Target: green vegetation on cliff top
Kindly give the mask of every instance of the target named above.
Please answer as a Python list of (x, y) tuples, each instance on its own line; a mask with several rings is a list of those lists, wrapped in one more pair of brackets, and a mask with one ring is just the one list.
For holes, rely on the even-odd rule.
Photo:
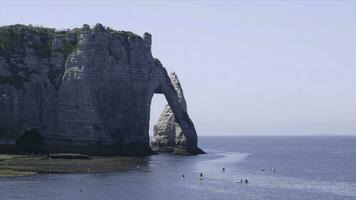
[[(9, 68), (10, 75), (6, 76), (0, 76), (0, 85), (6, 84), (10, 84), (16, 89), (21, 89), (24, 87), (24, 83), (30, 82), (32, 73), (39, 73), (34, 70), (31, 71), (25, 64), (25, 58), (29, 51), (33, 50), (35, 56), (41, 61), (41, 65), (47, 65), (49, 69), (48, 72), (48, 77), (51, 83), (58, 89), (60, 82), (60, 78), (63, 74), (63, 69), (59, 70), (55, 68), (51, 60), (55, 52), (56, 53), (62, 53), (64, 58), (63, 68), (66, 60), (69, 55), (78, 48), (79, 36), (81, 32), (80, 28), (69, 29), (61, 31), (57, 31), (53, 28), (49, 28), (27, 25), (15, 24), (17, 25), (4, 26), (0, 27), (0, 61), (2, 57)], [(106, 26), (106, 31), (112, 34), (116, 34), (124, 36), (128, 40), (134, 40), (138, 39), (143, 40), (140, 36), (128, 31), (117, 31)], [(55, 38), (61, 38), (63, 43), (61, 48), (54, 49), (53, 46)]]
[(17, 24), (17, 25), (6, 26), (0, 27), (0, 55), (9, 67), (10, 76), (0, 76), (0, 84), (9, 84), (18, 89), (23, 88), (25, 82), (29, 82), (32, 74), (37, 72), (28, 69), (24, 62), (27, 50), (31, 50), (32, 49), (36, 57), (41, 60), (46, 59), (48, 64), (49, 72), (48, 76), (52, 84), (55, 84), (55, 79), (63, 74), (57, 70), (52, 70), (53, 66), (50, 61), (54, 51), (52, 46), (54, 38), (58, 37), (62, 37), (63, 41), (63, 47), (57, 50), (63, 54), (65, 58), (78, 47), (77, 46), (80, 30), (76, 29), (65, 31), (56, 32), (55, 29), (29, 26)]

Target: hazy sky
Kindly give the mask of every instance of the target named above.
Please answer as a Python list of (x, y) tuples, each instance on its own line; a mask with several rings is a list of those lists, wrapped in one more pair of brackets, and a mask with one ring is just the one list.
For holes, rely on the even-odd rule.
[[(6, 25), (18, 23), (40, 25), (58, 28), (67, 28), (80, 27), (85, 23), (94, 25), (98, 22), (116, 29), (132, 31), (140, 35), (147, 31), (153, 35), (153, 53), (169, 71), (175, 71), (181, 81), (188, 104), (188, 111), (200, 135), (312, 135), (326, 134), (331, 135), (351, 134), (356, 135), (356, 1), (223, 1), (171, 2), (155, 1), (136, 1), (130, 2), (108, 1), (8, 1), (0, 0), (0, 25)], [(152, 106), (151, 124), (153, 124), (166, 103), (163, 96), (155, 95)]]

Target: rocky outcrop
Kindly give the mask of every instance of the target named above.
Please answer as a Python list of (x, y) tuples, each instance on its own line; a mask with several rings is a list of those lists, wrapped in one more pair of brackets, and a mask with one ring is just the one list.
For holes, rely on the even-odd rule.
[(130, 32), (117, 31), (98, 24), (92, 29), (86, 24), (80, 29), (61, 31), (51, 29), (19, 25), (0, 27), (0, 111), (0, 145), (0, 152), (19, 151), (18, 141), (21, 141), (21, 147), (49, 152), (68, 152), (111, 155), (123, 154), (128, 155), (145, 155), (151, 153), (148, 132), (149, 128), (150, 106), (154, 93), (160, 93), (164, 94), (186, 138), (182, 153), (196, 154), (201, 151), (197, 146), (197, 136), (194, 126), (185, 109), (180, 102), (176, 91), (170, 80), (166, 71), (158, 59), (153, 58), (151, 52), (151, 35), (146, 33), (141, 37)]
[[(176, 121), (175, 116), (170, 106), (167, 104), (164, 108), (163, 112), (162, 112), (158, 121), (154, 127), (154, 136), (152, 141), (151, 146), (154, 151), (167, 152), (173, 152), (177, 154), (185, 154), (190, 152), (186, 152), (187, 139), (184, 134), (178, 122)], [(180, 82), (174, 71), (170, 75), (170, 80), (173, 86), (177, 93), (179, 102), (183, 110), (187, 113), (187, 105)], [(204, 153), (199, 149), (195, 151), (198, 153)]]

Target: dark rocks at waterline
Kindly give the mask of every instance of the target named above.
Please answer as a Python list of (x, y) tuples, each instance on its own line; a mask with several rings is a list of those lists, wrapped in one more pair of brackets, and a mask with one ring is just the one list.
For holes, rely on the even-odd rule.
[(149, 144), (149, 122), (151, 101), (154, 94), (164, 94), (181, 129), (184, 142), (176, 143), (179, 147), (175, 154), (195, 154), (202, 152), (197, 145), (198, 140), (194, 126), (185, 109), (180, 102), (179, 97), (165, 69), (158, 59), (153, 58), (151, 51), (152, 38), (150, 34), (146, 33), (141, 37), (130, 32), (113, 30), (98, 24), (92, 29), (87, 25), (72, 30), (58, 31), (54, 29), (17, 25), (0, 27), (0, 152), (70, 152), (94, 155), (148, 155), (153, 153)]
[(50, 154), (46, 157), (49, 159), (91, 159), (91, 157), (87, 155), (83, 154), (67, 153), (60, 153), (58, 154)]

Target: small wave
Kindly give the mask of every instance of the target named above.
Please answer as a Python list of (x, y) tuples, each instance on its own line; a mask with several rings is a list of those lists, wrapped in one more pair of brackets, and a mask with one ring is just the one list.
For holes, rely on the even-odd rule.
[(197, 163), (196, 167), (196, 171), (202, 171), (216, 172), (216, 169), (220, 169), (225, 168), (232, 165), (242, 161), (248, 157), (249, 155), (248, 153), (228, 152), (224, 152), (214, 151), (216, 152), (212, 152), (215, 156), (219, 156), (216, 159), (216, 157), (211, 159), (205, 160)]

